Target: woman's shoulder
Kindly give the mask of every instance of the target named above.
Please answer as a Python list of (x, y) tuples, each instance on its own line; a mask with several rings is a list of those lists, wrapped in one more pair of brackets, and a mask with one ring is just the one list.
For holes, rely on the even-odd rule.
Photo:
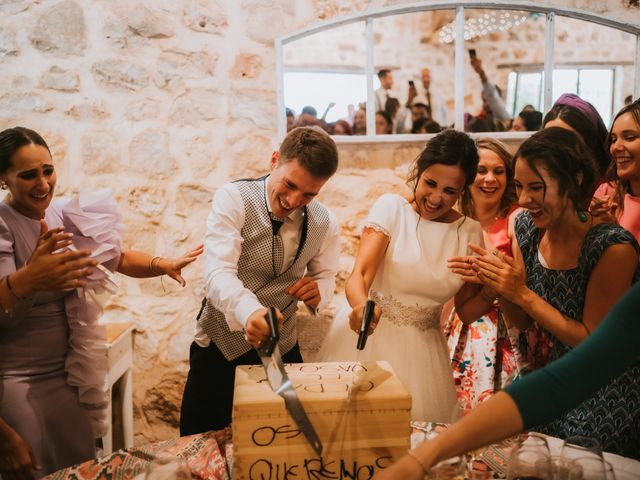
[(617, 224), (609, 223), (597, 223), (588, 231), (589, 244), (596, 244), (601, 243), (606, 246), (604, 247), (616, 244), (632, 244), (637, 251), (639, 249), (637, 241), (633, 234), (623, 227)]
[(396, 193), (385, 193), (376, 200), (374, 205), (383, 205), (392, 207), (396, 208), (400, 208), (411, 205), (408, 199)]

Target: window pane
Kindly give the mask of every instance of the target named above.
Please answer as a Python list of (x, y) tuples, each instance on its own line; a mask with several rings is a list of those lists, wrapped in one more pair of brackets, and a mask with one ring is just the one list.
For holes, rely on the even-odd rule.
[(519, 74), (518, 79), (517, 99), (515, 105), (515, 111), (519, 113), (525, 105), (532, 105), (536, 110), (540, 110), (540, 105), (542, 81), (542, 74), (538, 72), (539, 73), (523, 73)]
[[(496, 131), (509, 129), (513, 116), (518, 114), (525, 105), (530, 104), (539, 110), (540, 80), (540, 66), (544, 61), (544, 42), (545, 16), (540, 13), (497, 9), (465, 9), (465, 74), (464, 97), (466, 117), (466, 129), (472, 131)], [(470, 58), (472, 54), (476, 55), (476, 61)], [(486, 75), (486, 82), (482, 75)]]
[[(454, 19), (454, 9), (419, 12), (376, 18), (373, 23), (375, 43), (374, 48), (374, 61), (376, 72), (389, 69), (389, 77), (385, 76), (384, 85), (376, 81), (376, 111), (385, 110), (388, 102), (389, 110), (385, 112), (391, 117), (393, 133), (411, 133), (415, 124), (417, 133), (431, 133), (441, 127), (451, 125), (454, 121), (454, 43), (443, 38), (446, 28)], [(385, 124), (383, 115), (377, 115), (379, 134), (383, 134)], [(397, 99), (398, 110), (395, 109)]]
[(299, 39), (283, 46), (284, 68), (284, 104), (295, 113), (295, 124), (302, 125), (318, 124), (332, 133), (332, 123), (340, 119), (345, 119), (350, 130), (353, 123), (353, 115), (360, 102), (365, 102), (367, 96), (365, 74), (366, 61), (365, 42), (365, 22), (359, 22), (341, 26)]
[[(609, 27), (586, 21), (557, 15), (555, 26), (554, 68), (571, 68), (580, 71), (580, 86), (564, 89), (553, 87), (554, 98), (565, 92), (577, 93), (583, 98), (594, 104), (606, 124), (611, 117), (611, 110), (616, 111), (622, 107), (624, 97), (632, 93), (634, 77), (635, 36), (631, 34)], [(612, 70), (616, 72), (614, 84)]]
[(553, 72), (553, 83), (552, 98), (554, 103), (563, 93), (571, 93), (578, 94), (578, 69), (555, 69)]
[(608, 126), (611, 120), (612, 112), (613, 82), (613, 69), (585, 69), (580, 70), (579, 83), (579, 96), (593, 104), (603, 118), (604, 123)]
[(366, 78), (364, 73), (359, 74), (314, 72), (287, 72), (284, 76), (285, 105), (299, 114), (305, 106), (310, 105), (317, 109), (318, 117), (322, 116), (325, 108), (331, 103), (335, 103), (334, 107), (330, 109), (325, 118), (326, 122), (333, 122), (348, 116), (349, 105), (356, 107), (360, 103), (366, 102)]

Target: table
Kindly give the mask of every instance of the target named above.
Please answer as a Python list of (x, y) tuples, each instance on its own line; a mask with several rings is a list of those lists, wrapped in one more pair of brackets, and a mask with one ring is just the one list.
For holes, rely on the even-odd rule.
[[(127, 480), (144, 473), (155, 458), (178, 457), (187, 463), (192, 472), (193, 479), (230, 480), (233, 462), (233, 449), (230, 428), (219, 431), (213, 431), (119, 451), (105, 457), (61, 470), (44, 478), (48, 480), (101, 480), (107, 478), (117, 480)], [(513, 438), (483, 449), (476, 457), (473, 466), (474, 471), (486, 473), (476, 478), (505, 478), (501, 471), (506, 465), (509, 451), (513, 442)], [(605, 459), (613, 464), (617, 480), (640, 479), (640, 461), (605, 453)], [(412, 422), (412, 446), (433, 436), (448, 427), (446, 425), (426, 422)], [(552, 437), (547, 437), (552, 454), (558, 454), (563, 440)]]
[[(128, 448), (133, 446), (133, 407), (132, 384), (133, 346), (133, 322), (106, 324), (107, 340), (107, 362), (108, 366), (107, 379), (109, 402), (107, 415), (109, 420), (107, 434), (102, 438), (103, 446), (103, 454), (112, 454), (114, 442), (114, 431), (120, 434), (115, 444)], [(115, 417), (117, 421), (114, 429), (113, 416), (114, 398), (113, 394), (115, 388), (119, 393), (118, 400), (115, 404), (117, 409)]]

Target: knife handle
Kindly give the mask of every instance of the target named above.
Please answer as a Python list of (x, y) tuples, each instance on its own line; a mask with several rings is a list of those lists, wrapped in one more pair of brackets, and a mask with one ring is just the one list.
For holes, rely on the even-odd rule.
[(279, 333), (278, 322), (276, 313), (276, 309), (273, 307), (269, 307), (267, 311), (266, 319), (269, 326), (270, 331), (270, 335), (268, 340), (264, 342), (262, 346), (257, 349), (259, 357), (267, 356), (271, 356), (279, 340)]
[(374, 316), (375, 303), (371, 300), (367, 300), (364, 308), (363, 319), (360, 330), (357, 343), (357, 350), (364, 350), (368, 336), (368, 332), (369, 328)]

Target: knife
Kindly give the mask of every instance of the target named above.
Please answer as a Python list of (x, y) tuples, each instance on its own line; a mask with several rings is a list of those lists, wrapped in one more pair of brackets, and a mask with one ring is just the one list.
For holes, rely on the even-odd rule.
[(275, 307), (269, 307), (267, 314), (267, 319), (270, 330), (270, 337), (257, 350), (265, 370), (270, 385), (273, 391), (284, 399), (286, 408), (297, 425), (318, 456), (322, 455), (323, 446), (296, 393), (285, 369), (278, 344), (279, 338), (280, 339)]

